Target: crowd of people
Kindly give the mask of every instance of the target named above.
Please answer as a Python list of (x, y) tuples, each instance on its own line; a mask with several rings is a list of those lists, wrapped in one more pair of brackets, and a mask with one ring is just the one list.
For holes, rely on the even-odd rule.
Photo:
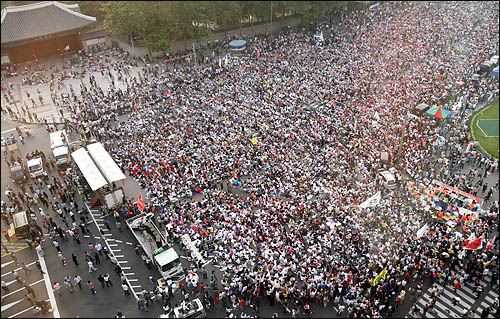
[[(81, 87), (79, 97), (71, 87), (72, 97), (64, 102), (73, 115), (73, 125), (88, 125), (123, 170), (140, 183), (150, 201), (148, 209), (158, 214), (172, 239), (187, 233), (205, 257), (213, 250), (222, 273), (221, 286), (210, 280), (210, 295), (231, 310), (239, 310), (246, 305), (257, 309), (263, 296), (295, 317), (310, 313), (313, 302), (333, 306), (338, 316), (359, 317), (379, 317), (392, 314), (408, 294), (421, 293), (427, 279), (454, 285), (461, 279), (449, 280), (457, 267), (470, 281), (492, 271), (498, 286), (498, 236), (491, 249), (462, 251), (465, 238), (492, 238), (498, 230), (498, 186), (483, 183), (488, 174), (498, 173), (498, 161), (483, 154), (470, 135), (466, 118), (492, 97), (498, 97), (498, 81), (487, 74), (474, 84), (470, 79), (482, 62), (498, 52), (498, 2), (390, 2), (371, 10), (353, 11), (331, 26), (329, 44), (316, 43), (306, 34), (294, 32), (280, 33), (272, 39), (262, 35), (252, 40), (252, 54), (204, 61), (200, 66), (146, 64), (136, 76), (130, 71), (137, 62), (113, 49), (103, 58), (88, 55), (82, 63), (86, 68), (109, 78), (111, 85), (106, 92), (89, 73)], [(432, 204), (414, 195), (413, 188), (406, 185), (405, 177), (418, 185), (436, 179), (486, 199), (471, 210), (475, 213), (485, 212), (465, 227), (453, 227), (432, 220), (423, 203)], [(422, 103), (450, 108), (461, 101), (453, 118), (446, 121), (410, 114), (413, 107)], [(391, 153), (387, 166), (398, 166), (399, 188), (393, 192), (384, 191), (383, 177), (378, 174), (381, 152)], [(361, 202), (381, 190), (384, 195), (381, 206), (360, 208)], [(425, 222), (430, 224), (430, 232), (416, 240), (416, 233)], [(128, 114), (127, 120), (119, 121), (119, 114)], [(446, 139), (445, 145), (436, 142), (440, 136)], [(383, 281), (373, 283), (384, 272)], [(120, 90), (118, 81), (128, 88)]]

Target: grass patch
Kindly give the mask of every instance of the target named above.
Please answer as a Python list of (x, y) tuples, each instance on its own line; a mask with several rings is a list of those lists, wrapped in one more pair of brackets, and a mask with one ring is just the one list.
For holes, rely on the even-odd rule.
[(478, 120), (485, 119), (499, 119), (499, 99), (496, 99), (488, 106), (474, 115), (471, 125), (472, 134), (475, 140), (477, 140), (482, 150), (491, 156), (498, 159), (499, 157), (499, 137), (486, 137), (478, 126), (477, 124)]

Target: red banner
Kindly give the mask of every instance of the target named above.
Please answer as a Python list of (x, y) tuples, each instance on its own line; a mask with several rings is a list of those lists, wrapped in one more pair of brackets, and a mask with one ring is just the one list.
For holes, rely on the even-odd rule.
[(140, 192), (137, 204), (138, 209), (142, 212), (144, 211), (145, 207), (142, 197), (142, 195)]
[(480, 237), (469, 243), (465, 246), (465, 249), (476, 250), (481, 249), (483, 245), (482, 244), (482, 238)]

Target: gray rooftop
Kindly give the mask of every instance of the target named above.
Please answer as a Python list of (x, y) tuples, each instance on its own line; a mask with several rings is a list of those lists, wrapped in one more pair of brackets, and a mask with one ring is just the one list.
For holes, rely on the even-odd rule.
[(40, 3), (11, 7), (7, 7), (2, 10), (1, 21), (1, 43), (2, 45), (24, 40), (40, 37), (62, 32), (78, 29), (86, 26), (95, 22), (97, 18), (84, 15), (79, 12), (79, 8), (77, 4), (71, 5), (67, 5), (54, 1), (45, 1)]

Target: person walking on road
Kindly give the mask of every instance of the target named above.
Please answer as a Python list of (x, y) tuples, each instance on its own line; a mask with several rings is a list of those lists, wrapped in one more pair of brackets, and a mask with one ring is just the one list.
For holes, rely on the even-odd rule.
[(60, 252), (61, 252), (59, 245), (59, 242), (58, 244), (57, 240), (54, 239), (53, 242), (54, 247)]
[(129, 287), (126, 283), (122, 283), (122, 288), (124, 292), (124, 295), (130, 295)]
[(30, 286), (26, 284), (24, 286), (25, 290), (26, 288), (27, 293), (32, 295), (34, 299), (35, 298), (36, 300), (36, 297), (34, 289)]
[(89, 260), (87, 264), (88, 264), (89, 269), (89, 273), (91, 273), (93, 271), (97, 271), (97, 268), (95, 267), (94, 266), (92, 262), (92, 261)]
[(104, 280), (106, 284), (107, 287), (113, 286), (113, 285), (110, 279), (110, 274), (108, 273), (107, 272), (104, 276)]
[(96, 294), (95, 287), (93, 283), (89, 280), (88, 279), (87, 284), (88, 286), (92, 293), (92, 294)]
[(63, 266), (66, 266), (65, 257), (63, 256), (61, 251), (58, 252), (58, 257), (61, 262)]
[(1, 287), (5, 292), (9, 293), (10, 291), (10, 289), (8, 287), (6, 282), (2, 280), (1, 283)]
[(25, 262), (22, 262), (21, 265), (22, 270), (24, 270), (25, 274), (26, 277), (28, 274), (29, 273), (33, 272), (31, 271), (33, 270), (29, 269), (30, 268), (23, 263)]
[(11, 256), (16, 265), (19, 265), (17, 258), (17, 257), (14, 252), (11, 252)]
[(74, 276), (73, 280), (75, 283), (75, 284), (79, 286), (80, 290), (82, 290), (81, 280), (82, 280), (80, 276), (78, 274)]
[(57, 282), (56, 281), (53, 285), (53, 289), (55, 293), (61, 296), (62, 294), (60, 290), (61, 290), (61, 287), (59, 283)]
[(75, 252), (72, 252), (72, 259), (76, 266), (79, 266), (79, 264), (77, 260), (77, 256), (76, 256)]
[(94, 258), (96, 262), (96, 265), (100, 265), (101, 261), (100, 263), (100, 258), (98, 253), (96, 252), (94, 252)]
[(98, 280), (101, 284), (101, 288), (105, 288), (105, 281), (103, 276), (101, 275), (103, 274), (99, 274), (98, 279)]
[(64, 277), (64, 283), (70, 292), (71, 293), (73, 293), (73, 285), (71, 279), (72, 278), (68, 275)]
[(23, 280), (21, 279), (17, 270), (14, 270), (13, 275), (14, 278), (18, 283), (23, 284)]
[(38, 259), (36, 262), (36, 267), (38, 268), (42, 275), (46, 274), (45, 273), (42, 269), (42, 267)]

